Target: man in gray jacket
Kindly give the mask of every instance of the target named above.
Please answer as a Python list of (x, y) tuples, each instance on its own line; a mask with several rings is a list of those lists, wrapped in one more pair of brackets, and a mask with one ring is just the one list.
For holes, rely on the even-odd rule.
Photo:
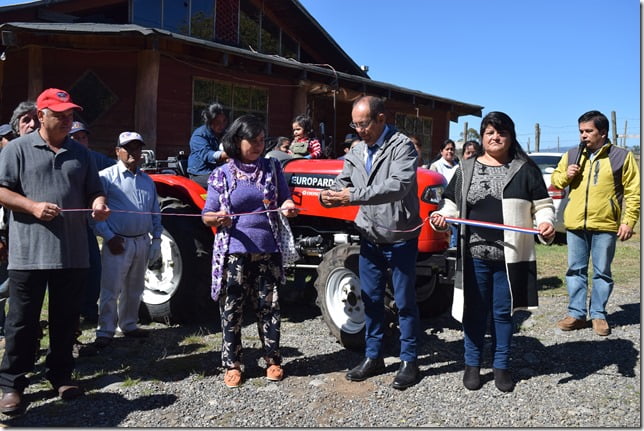
[(399, 310), (400, 346), (401, 365), (392, 386), (397, 389), (404, 389), (417, 383), (419, 379), (417, 360), (417, 342), (419, 331), (419, 315), (416, 303), (415, 286), (416, 261), (418, 250), (418, 239), (421, 223), (416, 179), (417, 153), (410, 139), (387, 124), (383, 100), (372, 96), (364, 96), (353, 103), (351, 127), (355, 129), (362, 140), (346, 156), (343, 169), (336, 179), (334, 186), (320, 193), (320, 200), (324, 206), (361, 205), (354, 222), (361, 233), (359, 268), (362, 299), (365, 305), (366, 340), (365, 359), (346, 374), (347, 380), (361, 381), (384, 372), (383, 347), (384, 321), (384, 294), (390, 268), (395, 302)]

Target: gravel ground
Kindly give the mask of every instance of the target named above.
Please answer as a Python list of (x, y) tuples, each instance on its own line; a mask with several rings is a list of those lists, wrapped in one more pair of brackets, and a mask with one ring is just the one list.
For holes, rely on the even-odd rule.
[[(172, 327), (156, 324), (145, 326), (153, 330), (151, 337), (143, 340), (117, 339), (97, 357), (78, 358), (77, 375), (88, 392), (85, 397), (69, 402), (60, 401), (42, 378), (42, 357), (25, 395), (29, 405), (25, 415), (11, 418), (2, 415), (4, 426), (177, 427), (527, 427), (640, 427), (640, 290), (638, 280), (630, 286), (615, 288), (608, 307), (613, 334), (600, 338), (589, 329), (565, 333), (555, 328), (556, 321), (565, 315), (566, 297), (541, 296), (541, 307), (532, 314), (525, 312), (517, 314), (511, 366), (516, 385), (512, 393), (502, 393), (494, 387), (490, 361), (483, 364), (484, 388), (473, 392), (462, 387), (462, 334), (459, 324), (447, 316), (424, 321), (419, 360), (422, 376), (421, 383), (404, 391), (395, 390), (389, 386), (399, 366), (394, 343), (389, 344), (386, 374), (358, 383), (344, 380), (345, 371), (360, 361), (362, 355), (344, 349), (331, 337), (316, 306), (292, 302), (283, 306), (282, 347), (286, 377), (281, 383), (268, 382), (264, 379), (255, 324), (244, 326), (246, 380), (240, 388), (230, 389), (223, 384), (219, 353), (220, 333), (192, 326)], [(86, 329), (83, 336), (91, 338), (92, 329)]]

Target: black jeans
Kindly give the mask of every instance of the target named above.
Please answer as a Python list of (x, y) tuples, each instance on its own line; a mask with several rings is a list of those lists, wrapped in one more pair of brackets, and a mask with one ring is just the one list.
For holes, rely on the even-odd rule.
[(9, 308), (5, 328), (5, 349), (0, 368), (0, 387), (4, 392), (12, 390), (22, 392), (30, 384), (26, 374), (34, 369), (38, 347), (38, 340), (40, 332), (39, 321), (46, 288), (49, 292), (48, 313), (50, 347), (46, 358), (47, 378), (55, 386), (70, 379), (74, 366), (72, 350), (78, 323), (80, 306), (82, 298), (82, 291), (86, 283), (88, 269), (58, 269), (56, 270), (9, 270)]

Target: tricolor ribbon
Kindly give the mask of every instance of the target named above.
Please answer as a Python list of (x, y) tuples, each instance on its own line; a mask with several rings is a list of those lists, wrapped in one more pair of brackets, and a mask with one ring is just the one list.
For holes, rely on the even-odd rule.
[[(501, 230), (508, 230), (528, 234), (539, 234), (539, 230), (531, 228), (526, 228), (522, 227), (482, 221), (450, 217), (444, 217), (446, 222), (458, 224), (463, 224), (480, 227)], [(389, 229), (380, 225), (376, 225), (379, 227), (394, 232), (412, 232), (421, 228), (425, 222), (425, 221), (430, 222), (430, 217), (426, 217), (421, 224), (413, 228), (405, 230)]]
[[(485, 228), (501, 230), (508, 230), (528, 234), (539, 234), (539, 229), (528, 228), (497, 223), (451, 217), (444, 217), (448, 223), (461, 224)], [(184, 213), (166, 213), (144, 212), (129, 210), (111, 210), (111, 212), (127, 213), (152, 215), (156, 214), (166, 216), (201, 217), (200, 213), (195, 214), (193, 213), (188, 214)], [(276, 209), (262, 210), (251, 212), (226, 214), (225, 217), (233, 217), (282, 211), (281, 207)], [(394, 232), (411, 232), (420, 229), (426, 221), (429, 222), (430, 218), (426, 217), (421, 224), (411, 229), (403, 230), (393, 229), (389, 229), (383, 226), (377, 226)], [(89, 212), (94, 211), (91, 209), (61, 209), (60, 212)], [(297, 210), (304, 210), (302, 207)]]
[(488, 222), (451, 217), (445, 217), (445, 220), (450, 223), (461, 224), (492, 229), (513, 231), (528, 234), (538, 234), (540, 233), (538, 229), (521, 227), (490, 222)]
[[(190, 217), (200, 217), (203, 215), (200, 213), (179, 213), (157, 212), (146, 212), (130, 210), (110, 210), (111, 212), (120, 213), (125, 213), (147, 215), (177, 216)], [(234, 213), (230, 214), (220, 215), (222, 217), (232, 217), (256, 214), (268, 213), (273, 212), (283, 211), (285, 209), (279, 208), (274, 209), (260, 210), (259, 211), (240, 213)], [(60, 212), (90, 212), (95, 211), (92, 209), (61, 209)], [(298, 210), (302, 210), (302, 208), (297, 208)]]

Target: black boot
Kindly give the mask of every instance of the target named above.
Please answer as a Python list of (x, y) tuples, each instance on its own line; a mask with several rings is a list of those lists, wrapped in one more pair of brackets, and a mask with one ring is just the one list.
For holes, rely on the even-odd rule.
[(466, 365), (465, 368), (463, 378), (463, 385), (469, 390), (477, 390), (481, 388), (480, 371), (480, 367), (476, 366), (470, 366)]
[(511, 392), (514, 388), (514, 383), (512, 379), (511, 375), (508, 369), (498, 369), (494, 368), (493, 371), (495, 384), (498, 389), (503, 392)]
[(365, 358), (362, 362), (348, 372), (345, 376), (347, 380), (354, 381), (362, 381), (370, 377), (383, 373), (385, 368), (384, 361), (382, 358), (374, 359), (369, 358)]
[(392, 384), (393, 388), (401, 390), (401, 389), (405, 389), (416, 384), (419, 380), (420, 374), (418, 366), (416, 361), (402, 361), (398, 372)]

